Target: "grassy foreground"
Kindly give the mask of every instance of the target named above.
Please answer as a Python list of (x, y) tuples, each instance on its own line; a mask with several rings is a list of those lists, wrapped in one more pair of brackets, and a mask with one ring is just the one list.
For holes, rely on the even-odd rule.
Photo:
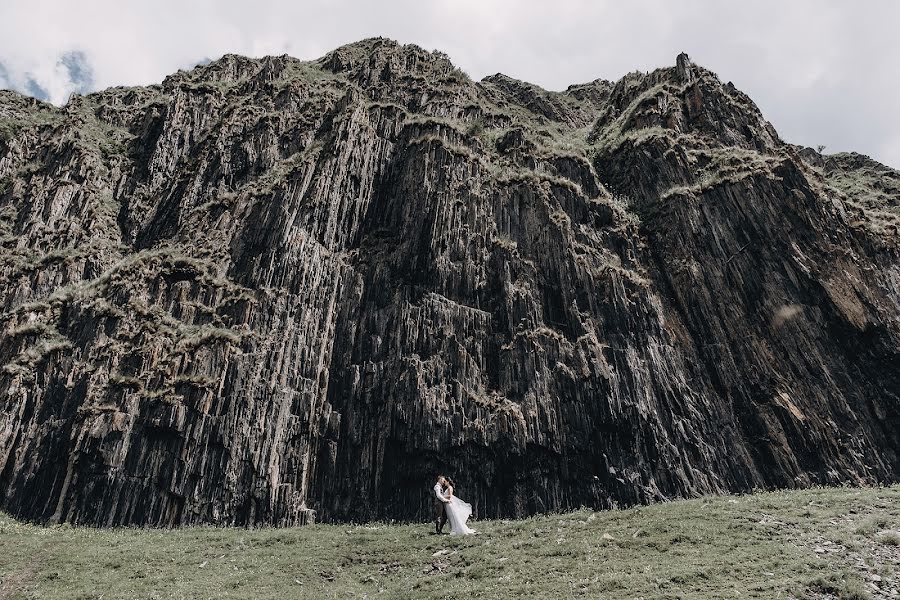
[(32, 526), (0, 514), (0, 598), (442, 598), (773, 598), (892, 598), (900, 589), (900, 486), (871, 489), (821, 489), (699, 499), (607, 512), (580, 511), (516, 521), (476, 522), (480, 535), (463, 538), (433, 535), (430, 525), (311, 526), (306, 528), (257, 530), (205, 528), (177, 530), (100, 529)]

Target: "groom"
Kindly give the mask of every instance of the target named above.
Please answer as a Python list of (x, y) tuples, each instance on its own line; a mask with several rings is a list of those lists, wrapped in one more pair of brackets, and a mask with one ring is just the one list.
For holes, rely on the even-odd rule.
[(434, 486), (435, 519), (436, 533), (441, 534), (443, 526), (446, 524), (447, 518), (445, 507), (448, 502), (444, 495), (447, 484), (446, 478), (442, 475), (439, 475)]

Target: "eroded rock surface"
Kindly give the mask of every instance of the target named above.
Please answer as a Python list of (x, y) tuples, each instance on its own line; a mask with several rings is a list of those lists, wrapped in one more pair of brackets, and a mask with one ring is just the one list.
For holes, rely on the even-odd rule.
[(0, 506), (20, 518), (97, 524), (294, 524), (317, 520), (418, 519), (431, 515), (430, 478), (448, 471), (480, 516), (518, 516), (582, 505), (604, 507), (729, 490), (897, 480), (900, 469), (900, 270), (898, 173), (859, 155), (824, 156), (783, 143), (747, 96), (682, 55), (671, 68), (576, 86), (557, 94), (499, 74), (474, 83), (444, 56), (379, 38), (342, 47), (317, 61), (229, 56), (145, 88), (117, 88), (73, 99), (62, 109), (0, 91), (0, 365)]

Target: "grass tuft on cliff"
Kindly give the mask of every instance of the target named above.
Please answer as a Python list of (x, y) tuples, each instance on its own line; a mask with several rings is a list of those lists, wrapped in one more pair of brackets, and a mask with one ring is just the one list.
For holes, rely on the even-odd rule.
[(432, 535), (430, 524), (315, 525), (301, 528), (248, 530), (202, 527), (177, 530), (97, 529), (66, 526), (40, 528), (0, 514), (0, 598), (366, 598), (677, 598), (692, 599), (723, 598), (868, 599), (889, 596), (900, 587), (900, 485), (887, 488), (819, 489), (706, 498), (604, 512), (579, 511), (520, 520), (475, 522), (480, 535), (464, 538)]

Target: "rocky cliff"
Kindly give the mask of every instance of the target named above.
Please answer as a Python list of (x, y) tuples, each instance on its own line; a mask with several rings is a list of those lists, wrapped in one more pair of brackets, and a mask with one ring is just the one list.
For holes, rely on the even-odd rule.
[(24, 519), (99, 524), (295, 524), (318, 520), (425, 519), (431, 514), (430, 483), (437, 471), (452, 474), (479, 516), (517, 516), (584, 505), (603, 507), (725, 491), (898, 480), (900, 473), (900, 173), (856, 154), (826, 156), (784, 143), (748, 97), (681, 55), (674, 67), (549, 92), (499, 74), (475, 83), (440, 54), (375, 38), (340, 48), (317, 61), (229, 56), (148, 87), (118, 88), (73, 98), (63, 109), (0, 91), (0, 507)]

